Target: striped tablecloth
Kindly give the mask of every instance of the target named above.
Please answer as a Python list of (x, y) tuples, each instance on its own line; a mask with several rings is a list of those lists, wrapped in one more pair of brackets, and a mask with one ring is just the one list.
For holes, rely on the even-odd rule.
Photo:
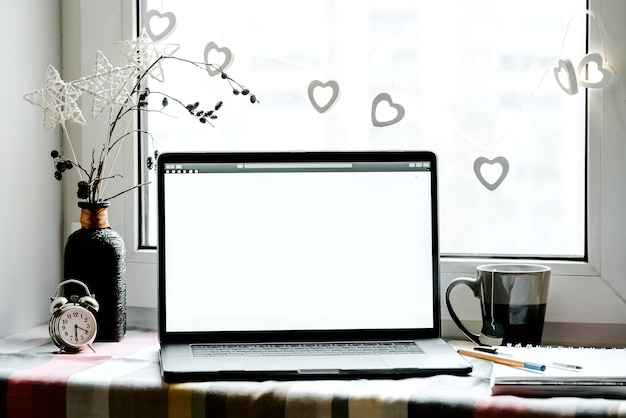
[(219, 382), (168, 384), (161, 379), (158, 361), (157, 332), (131, 329), (121, 343), (95, 343), (96, 353), (85, 351), (75, 355), (57, 354), (47, 335), (47, 327), (39, 327), (22, 334), (0, 339), (0, 417), (22, 418), (37, 417), (141, 417), (288, 418), (393, 418), (454, 416), (467, 417), (565, 417), (626, 416), (626, 401), (597, 399), (564, 398), (534, 399), (489, 395), (490, 362), (472, 359), (475, 371), (469, 376), (439, 376), (398, 380)]

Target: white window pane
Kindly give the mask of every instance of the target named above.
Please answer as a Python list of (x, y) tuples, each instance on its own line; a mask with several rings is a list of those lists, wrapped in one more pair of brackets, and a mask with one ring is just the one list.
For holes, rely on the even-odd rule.
[[(556, 83), (553, 72), (559, 58), (569, 57), (576, 66), (586, 51), (586, 15), (571, 18), (586, 7), (585, 0), (539, 1), (458, 0), (438, 1), (394, 0), (384, 1), (222, 1), (190, 2), (167, 0), (145, 0), (145, 10), (175, 13), (177, 29), (162, 42), (181, 44), (176, 56), (203, 62), (205, 46), (211, 41), (232, 51), (234, 59), (225, 72), (251, 89), (262, 103), (255, 105), (233, 95), (225, 82), (181, 62), (167, 61), (164, 66), (166, 83), (151, 83), (151, 89), (169, 93), (186, 103), (200, 101), (202, 106), (225, 100), (214, 128), (202, 125), (185, 113), (167, 109), (175, 118), (152, 112), (144, 116), (161, 152), (176, 150), (308, 150), (423, 149), (436, 151), (440, 165), (440, 247), (443, 254), (564, 257), (585, 257), (585, 160), (586, 97), (584, 89), (569, 97)], [(326, 83), (332, 79), (340, 88), (336, 102), (324, 113), (317, 112), (308, 95), (310, 82)], [(382, 92), (405, 111), (398, 123), (374, 127), (374, 122), (389, 122), (401, 114), (383, 99), (372, 118), (373, 101)], [(477, 178), (495, 184), (502, 166), (488, 163), (504, 156), (510, 170), (496, 190), (490, 190)], [(150, 191), (148, 243), (156, 242), (154, 193)], [(332, 90), (320, 88), (313, 90), (317, 105), (323, 108)], [(475, 173), (474, 164), (481, 157), (485, 163)], [(156, 19), (149, 22), (158, 31)]]

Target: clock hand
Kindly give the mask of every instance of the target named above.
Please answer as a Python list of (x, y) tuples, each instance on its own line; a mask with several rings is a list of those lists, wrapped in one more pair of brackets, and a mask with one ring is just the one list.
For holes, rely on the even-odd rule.
[(78, 325), (75, 325), (75, 341), (79, 340), (78, 339)]
[(86, 333), (89, 331), (85, 329), (81, 327), (80, 327), (77, 325), (76, 324), (76, 328)]

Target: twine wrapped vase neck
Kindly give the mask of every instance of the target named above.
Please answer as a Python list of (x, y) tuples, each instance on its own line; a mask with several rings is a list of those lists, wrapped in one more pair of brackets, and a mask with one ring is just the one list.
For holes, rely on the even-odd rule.
[(79, 207), (81, 208), (80, 223), (82, 228), (89, 229), (96, 229), (109, 228), (110, 226), (108, 220), (108, 210), (109, 202), (92, 203), (80, 202)]

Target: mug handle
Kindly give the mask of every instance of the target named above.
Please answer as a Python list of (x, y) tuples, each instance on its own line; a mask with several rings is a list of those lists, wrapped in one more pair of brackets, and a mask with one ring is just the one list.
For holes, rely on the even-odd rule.
[(451, 292), (453, 288), (459, 285), (467, 285), (473, 292), (475, 297), (478, 298), (480, 292), (477, 278), (460, 277), (452, 281), (447, 288), (445, 297), (446, 299), (446, 305), (451, 317), (460, 330), (472, 341), (479, 345), (483, 345), (480, 341), (480, 335), (470, 332), (463, 324), (460, 319), (454, 311), (449, 298)]

